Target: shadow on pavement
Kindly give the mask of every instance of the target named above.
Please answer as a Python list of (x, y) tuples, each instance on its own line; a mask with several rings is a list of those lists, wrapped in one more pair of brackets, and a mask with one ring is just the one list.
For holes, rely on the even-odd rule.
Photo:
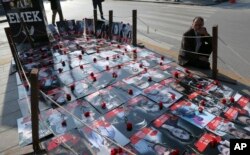
[(15, 74), (10, 75), (11, 69), (11, 65), (12, 64), (8, 63), (0, 66), (2, 67), (1, 71), (1, 75), (0, 96), (1, 96), (0, 103), (0, 136), (3, 140), (4, 139), (8, 141), (1, 140), (0, 145), (0, 154), (14, 147), (17, 147), (19, 142), (18, 138), (17, 125), (17, 119), (21, 117), (22, 116), (19, 108), (17, 100), (18, 100), (18, 93), (16, 79)]

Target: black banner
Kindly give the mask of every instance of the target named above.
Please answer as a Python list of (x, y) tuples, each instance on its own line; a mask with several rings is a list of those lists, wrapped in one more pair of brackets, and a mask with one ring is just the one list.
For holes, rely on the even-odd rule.
[(4, 7), (7, 19), (11, 28), (13, 41), (14, 41), (18, 50), (24, 50), (30, 47), (30, 45), (39, 46), (48, 43), (49, 41), (47, 29), (47, 21), (43, 6), (43, 4), (42, 0), (2, 0), (3, 7)]

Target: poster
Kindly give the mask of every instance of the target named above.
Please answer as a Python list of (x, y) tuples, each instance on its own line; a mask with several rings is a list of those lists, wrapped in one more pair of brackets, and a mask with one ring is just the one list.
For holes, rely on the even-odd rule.
[(194, 144), (194, 148), (200, 152), (200, 153), (205, 154), (215, 154), (230, 155), (230, 147), (229, 149), (230, 144), (229, 141), (225, 140), (220, 137), (210, 133), (204, 133)]
[[(30, 40), (35, 46), (37, 46), (43, 45), (49, 43), (49, 34), (47, 30), (47, 21), (42, 2), (37, 3), (35, 0), (25, 0), (27, 1), (19, 0), (13, 0), (11, 1), (2, 1), (3, 7), (5, 11), (8, 22), (10, 26), (12, 32), (12, 36), (13, 40), (16, 45), (17, 49), (17, 51), (21, 52), (21, 51), (29, 49), (31, 47)], [(22, 18), (23, 22), (22, 24), (21, 20)], [(29, 40), (28, 35), (31, 39)]]
[(52, 138), (43, 142), (43, 144), (48, 152), (47, 151), (48, 155), (58, 155), (65, 154), (69, 155), (82, 154), (91, 154), (91, 150), (88, 147), (86, 143), (86, 139), (84, 139), (77, 129), (73, 129), (68, 132), (64, 134), (59, 135)]
[(54, 135), (58, 135), (63, 134), (75, 128), (76, 128), (76, 124), (75, 124), (73, 119), (71, 115), (63, 110), (64, 109), (58, 108), (56, 109), (49, 109), (41, 113), (42, 121), (43, 119), (45, 123), (46, 121), (46, 125), (52, 130)]
[(211, 122), (207, 124), (206, 129), (219, 136), (223, 137), (223, 138), (228, 140), (233, 139), (250, 139), (250, 132), (244, 129), (238, 125), (230, 121), (217, 116)]
[[(118, 147), (114, 144), (117, 143), (122, 146), (128, 145), (127, 144), (131, 141), (127, 138), (111, 124), (104, 120), (105, 119), (99, 118), (101, 119), (97, 120), (91, 124), (91, 128), (87, 127), (87, 126), (80, 129), (80, 131), (82, 134), (87, 140), (89, 144), (93, 150), (95, 155), (103, 155), (110, 154), (113, 148), (117, 148)], [(111, 141), (109, 140), (104, 137), (107, 137), (113, 141)], [(97, 131), (93, 131), (94, 128)]]
[(92, 104), (92, 106), (96, 108), (99, 112), (103, 114), (115, 108), (116, 108), (125, 102), (125, 100), (123, 100), (115, 90), (112, 86), (106, 88), (95, 92), (95, 93), (89, 95), (85, 97), (86, 100)]
[[(22, 148), (23, 147), (32, 143), (32, 131), (31, 116), (27, 116), (17, 119), (18, 132), (19, 140), (19, 144)], [(48, 129), (43, 123), (41, 119), (39, 119), (39, 138), (43, 138), (51, 134), (52, 134)]]
[(201, 112), (199, 112), (198, 106), (188, 101), (182, 100), (172, 105), (170, 108), (173, 114), (174, 114), (180, 117), (198, 127), (203, 129), (207, 124), (215, 118), (215, 116), (211, 114), (204, 110)]
[(180, 154), (183, 154), (192, 152), (191, 146), (196, 140), (198, 138), (205, 132), (201, 129), (188, 122), (177, 116), (169, 113), (165, 113), (159, 117), (153, 122), (153, 126), (161, 132), (163, 133), (162, 138), (164, 138), (168, 143), (168, 145), (180, 151)]
[(143, 95), (147, 96), (149, 98), (157, 103), (158, 103), (162, 102), (164, 107), (166, 107), (166, 108), (170, 106), (182, 97), (183, 96), (179, 93), (175, 91), (171, 88), (170, 87), (166, 87), (157, 83), (143, 90)]
[[(98, 118), (99, 118), (100, 114), (91, 104), (86, 101), (82, 99), (79, 99), (75, 101), (70, 103), (70, 104), (64, 106), (66, 110), (67, 110), (76, 117), (79, 119), (77, 119), (73, 117), (74, 122), (78, 128), (79, 127), (85, 126), (84, 122), (85, 123), (88, 124), (89, 124)], [(81, 122), (79, 120), (83, 121)]]

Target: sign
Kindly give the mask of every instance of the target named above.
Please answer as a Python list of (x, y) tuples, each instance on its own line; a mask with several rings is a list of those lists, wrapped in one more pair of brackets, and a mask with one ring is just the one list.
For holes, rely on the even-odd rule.
[(47, 28), (47, 21), (43, 6), (43, 1), (39, 0), (1, 0), (4, 8), (5, 10), (6, 16), (11, 29), (12, 34), (12, 38), (15, 44), (18, 51), (22, 51), (30, 48), (31, 45), (38, 46), (45, 44), (46, 44), (50, 41), (49, 40)]

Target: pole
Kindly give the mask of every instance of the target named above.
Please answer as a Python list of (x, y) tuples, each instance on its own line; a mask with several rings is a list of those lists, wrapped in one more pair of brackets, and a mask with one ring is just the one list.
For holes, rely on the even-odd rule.
[(97, 26), (97, 10), (95, 9), (93, 10), (94, 16), (94, 36), (96, 36)]
[(110, 41), (112, 40), (112, 30), (113, 16), (113, 11), (111, 10), (109, 10), (109, 30), (108, 28), (109, 32), (108, 33)]
[(217, 79), (218, 70), (217, 69), (217, 65), (218, 49), (218, 25), (214, 26), (213, 25), (212, 32), (213, 36), (212, 37), (212, 48), (213, 52), (211, 53), (213, 53), (212, 58), (212, 77), (213, 79)]
[(133, 17), (132, 22), (133, 32), (132, 33), (133, 35), (132, 38), (133, 36), (132, 40), (132, 44), (133, 46), (137, 46), (137, 10), (133, 10), (132, 13), (132, 19)]
[(38, 84), (38, 69), (34, 68), (31, 72), (31, 81), (30, 79), (31, 85), (31, 112), (32, 128), (32, 132), (33, 148), (34, 152), (40, 152), (41, 150), (39, 144), (39, 117), (38, 119), (39, 113), (39, 108), (38, 106), (39, 102), (38, 95), (39, 97)]

